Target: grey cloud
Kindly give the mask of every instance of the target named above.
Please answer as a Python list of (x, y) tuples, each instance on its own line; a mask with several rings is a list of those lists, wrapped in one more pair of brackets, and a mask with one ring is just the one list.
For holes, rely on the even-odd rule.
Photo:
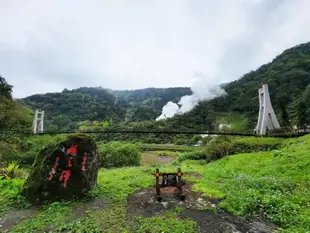
[(49, 0), (45, 1), (33, 0), (24, 1), (18, 0), (2, 0), (0, 4), (0, 19), (2, 23), (0, 27), (0, 73), (15, 86), (14, 95), (18, 97), (36, 93), (42, 93), (50, 91), (60, 91), (65, 88), (76, 88), (80, 86), (100, 86), (116, 89), (127, 89), (148, 87), (191, 86), (199, 93), (203, 93), (205, 87), (236, 79), (243, 74), (270, 60), (288, 46), (308, 41), (310, 33), (305, 29), (310, 26), (310, 17), (306, 9), (309, 9), (310, 3), (306, 0), (233, 0), (229, 1), (195, 0), (150, 1), (138, 0), (129, 1), (121, 0), (109, 1), (91, 0), (87, 1), (77, 0)]

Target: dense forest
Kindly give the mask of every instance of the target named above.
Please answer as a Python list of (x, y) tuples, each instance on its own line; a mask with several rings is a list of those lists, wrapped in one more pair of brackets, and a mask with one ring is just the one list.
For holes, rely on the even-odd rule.
[(46, 111), (45, 122), (45, 130), (57, 131), (62, 130), (72, 130), (100, 128), (109, 126), (135, 128), (162, 128), (214, 130), (220, 122), (242, 121), (244, 131), (252, 131), (256, 124), (258, 109), (258, 87), (263, 81), (268, 83), (273, 106), (282, 126), (297, 124), (301, 126), (310, 123), (310, 71), (310, 43), (305, 43), (286, 50), (269, 63), (262, 66), (256, 70), (248, 73), (237, 80), (223, 86), (228, 95), (216, 98), (209, 101), (202, 101), (191, 111), (182, 115), (179, 115), (165, 121), (158, 122), (154, 121), (160, 114), (163, 106), (169, 101), (178, 102), (182, 96), (193, 94), (189, 87), (165, 88), (149, 88), (137, 90), (130, 90), (118, 91), (101, 88), (92, 88), (84, 87), (73, 90), (66, 89), (59, 93), (38, 94), (14, 101), (33, 109), (40, 109)]
[(32, 109), (40, 109), (46, 111), (46, 129), (54, 131), (59, 130), (72, 130), (78, 127), (77, 122), (86, 121), (107, 121), (115, 123), (126, 122), (136, 122), (152, 120), (161, 114), (162, 107), (169, 101), (179, 101), (183, 95), (193, 94), (189, 88), (178, 87), (174, 88), (151, 88), (136, 90), (115, 91), (101, 88), (91, 88), (84, 87), (69, 91), (66, 89), (59, 93), (49, 93), (41, 95), (33, 95), (17, 101)]

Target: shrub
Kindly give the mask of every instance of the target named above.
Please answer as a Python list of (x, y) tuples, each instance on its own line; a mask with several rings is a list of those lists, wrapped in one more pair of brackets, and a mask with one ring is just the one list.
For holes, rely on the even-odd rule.
[(253, 137), (241, 138), (243, 137), (238, 138), (227, 136), (217, 136), (205, 146), (201, 150), (182, 154), (176, 161), (176, 163), (181, 162), (185, 160), (199, 160), (203, 159), (209, 162), (216, 160), (229, 155), (240, 153), (247, 153), (261, 151), (268, 151), (277, 149), (282, 146), (283, 139), (275, 138), (261, 138)]
[(135, 144), (118, 142), (114, 141), (116, 142), (110, 142), (106, 144), (99, 145), (99, 159), (100, 165), (101, 167), (110, 168), (114, 167), (135, 166), (140, 166), (141, 152)]
[(283, 139), (275, 138), (258, 138), (252, 137), (254, 138), (239, 138), (233, 141), (230, 150), (230, 154), (243, 153), (247, 153), (259, 151), (268, 151), (272, 150), (277, 149), (282, 145)]
[(186, 160), (207, 160), (209, 162), (213, 160), (212, 155), (208, 154), (205, 150), (198, 150), (200, 151), (187, 152), (180, 155), (174, 162), (174, 164), (178, 164)]

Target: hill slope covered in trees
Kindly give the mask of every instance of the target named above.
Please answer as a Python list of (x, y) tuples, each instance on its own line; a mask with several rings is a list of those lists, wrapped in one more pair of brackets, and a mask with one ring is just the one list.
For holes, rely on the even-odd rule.
[(65, 90), (59, 93), (55, 93), (39, 94), (30, 96), (18, 101), (23, 103), (28, 107), (34, 110), (38, 109), (45, 110), (46, 125), (48, 126), (47, 130), (71, 130), (77, 127), (76, 123), (83, 121), (112, 121), (115, 123), (119, 123), (123, 121), (135, 122), (139, 121), (152, 120), (161, 114), (162, 107), (169, 101), (178, 101), (183, 95), (192, 94), (190, 88), (177, 87), (175, 88), (151, 88), (136, 90), (131, 90), (117, 91), (100, 88), (91, 88), (83, 87), (69, 91)]
[[(223, 118), (229, 121), (238, 119), (246, 122), (247, 130), (252, 130), (255, 126), (258, 113), (258, 86), (263, 82), (268, 82), (272, 103), (282, 126), (289, 124), (303, 124), (310, 123), (310, 73), (310, 43), (305, 43), (286, 50), (269, 63), (262, 66), (256, 70), (246, 74), (238, 80), (226, 84), (224, 88), (228, 95), (216, 98), (209, 101), (202, 101), (190, 112), (172, 118), (158, 124), (171, 128), (196, 129), (212, 130), (217, 123)], [(89, 88), (85, 87), (69, 91), (65, 89), (63, 92), (29, 96), (19, 101), (33, 109), (41, 109), (46, 111), (46, 124), (49, 130), (68, 130), (77, 129), (78, 125), (75, 123), (86, 121), (113, 121), (114, 123), (152, 121), (152, 126), (156, 124), (154, 120), (160, 115), (162, 107), (169, 101), (178, 102), (182, 96), (192, 94), (190, 88), (149, 88), (138, 90), (117, 91), (100, 88)]]
[[(256, 70), (246, 74), (238, 80), (228, 83), (224, 88), (228, 95), (216, 98), (210, 101), (203, 101), (190, 112), (180, 116), (175, 117), (170, 120), (174, 126), (180, 124), (187, 127), (207, 128), (210, 127), (210, 119), (214, 122), (227, 113), (231, 113), (247, 120), (249, 130), (254, 129), (257, 120), (259, 103), (258, 98), (258, 87), (264, 82), (268, 83), (272, 104), (280, 122), (281, 126), (283, 126), (291, 121), (291, 124), (310, 124), (310, 42), (302, 44), (286, 50), (271, 62), (262, 66)], [(284, 116), (286, 111), (288, 116)]]

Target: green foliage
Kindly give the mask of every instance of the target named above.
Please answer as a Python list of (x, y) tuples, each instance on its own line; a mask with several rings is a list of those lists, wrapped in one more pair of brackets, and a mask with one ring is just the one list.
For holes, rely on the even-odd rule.
[(300, 101), (300, 102), (297, 109), (297, 118), (298, 126), (303, 129), (307, 123), (308, 121), (307, 109), (307, 105), (304, 101)]
[(197, 147), (189, 146), (180, 145), (164, 144), (138, 144), (138, 145), (141, 150), (158, 151), (193, 151), (198, 149)]
[(306, 216), (309, 214), (310, 200), (310, 159), (309, 155), (310, 143), (310, 137), (308, 136), (299, 139), (290, 139), (281, 144), (281, 151), (274, 151), (233, 155), (209, 164), (206, 168), (204, 180), (195, 186), (195, 190), (200, 190), (211, 196), (219, 198), (226, 198), (221, 203), (222, 207), (236, 214), (243, 215), (251, 215), (258, 212), (265, 214), (271, 220), (284, 228), (283, 232), (296, 232), (295, 229), (299, 229), (303, 232), (310, 229), (310, 219)]
[(65, 139), (66, 135), (57, 135), (53, 136), (47, 135), (40, 135), (36, 136), (32, 136), (25, 138), (14, 138), (10, 137), (8, 140), (9, 142), (4, 141), (0, 142), (0, 163), (4, 166), (14, 161), (18, 161), (19, 165), (24, 167), (28, 167), (32, 165), (38, 153), (46, 146), (51, 143), (55, 143)]
[(281, 123), (279, 123), (283, 126), (281, 127), (286, 127), (290, 125), (290, 123), (289, 116), (287, 111), (286, 104), (284, 102), (280, 102), (281, 119)]
[(114, 205), (109, 207), (109, 209), (100, 210), (87, 213), (83, 218), (76, 220), (72, 222), (63, 224), (56, 229), (55, 232), (71, 232), (88, 233), (119, 232), (128, 232), (127, 227), (128, 229), (128, 224), (126, 221), (126, 213), (124, 205)]
[(63, 224), (69, 220), (72, 216), (72, 203), (68, 202), (55, 202), (53, 203), (42, 207), (41, 211), (39, 212), (34, 216), (24, 221), (23, 221), (11, 230), (10, 232), (15, 233), (23, 232), (28, 233), (41, 231), (41, 232), (55, 228)]
[[(182, 95), (191, 94), (190, 88), (152, 88), (130, 91), (113, 91), (101, 88), (89, 88), (83, 87), (71, 91), (65, 90), (59, 93), (50, 93), (30, 96), (18, 101), (33, 109), (44, 109), (47, 113), (45, 117), (45, 125), (49, 126), (48, 130), (52, 130), (56, 131), (63, 130), (75, 130), (79, 128), (81, 130), (90, 129), (99, 129), (96, 123), (89, 123), (86, 121), (95, 122), (110, 122), (119, 123), (123, 121), (130, 122), (134, 122), (147, 120), (153, 120), (161, 114), (162, 107), (170, 100), (178, 100)], [(78, 122), (83, 122), (78, 124)]]
[(2, 169), (5, 171), (3, 171), (3, 175), (4, 175), (6, 179), (13, 178), (17, 178), (15, 177), (22, 178), (22, 177), (18, 177), (19, 171), (19, 166), (18, 162), (14, 161), (12, 162), (8, 165), (6, 169)]
[(32, 114), (30, 110), (19, 104), (14, 102), (12, 98), (12, 86), (8, 84), (4, 78), (0, 76), (0, 140), (4, 140), (8, 139), (11, 134), (7, 131), (14, 130), (24, 130), (31, 126), (32, 121), (31, 116)]
[[(154, 178), (149, 171), (149, 169), (141, 169), (132, 167), (134, 168), (103, 169), (98, 173), (98, 186), (92, 191), (90, 195), (97, 197), (106, 196), (112, 199), (119, 200), (126, 200), (127, 196), (140, 188), (144, 188), (149, 186), (152, 182)], [(144, 173), (148, 171), (150, 173)]]
[(207, 153), (206, 155), (206, 151), (202, 150), (198, 150), (200, 151), (188, 152), (182, 153), (174, 162), (174, 164), (179, 164), (184, 161), (187, 160), (204, 160), (208, 158)]
[(173, 157), (178, 156), (180, 155), (180, 152), (174, 151), (155, 151), (151, 152), (159, 156), (175, 156)]
[[(175, 117), (170, 120), (171, 128), (180, 128), (180, 125), (191, 129), (210, 130), (214, 129), (211, 122), (215, 122), (218, 117), (224, 113), (230, 113), (239, 114), (243, 116), (248, 120), (247, 129), (254, 129), (257, 121), (258, 109), (258, 95), (257, 90), (262, 81), (268, 83), (272, 104), (277, 116), (281, 114), (280, 102), (284, 102), (292, 125), (297, 121), (297, 105), (306, 94), (302, 95), (310, 83), (310, 69), (309, 65), (310, 55), (310, 41), (286, 50), (274, 59), (270, 63), (263, 65), (259, 68), (244, 75), (238, 80), (222, 85), (228, 96), (217, 97), (209, 101), (204, 101), (198, 104), (191, 112)], [(306, 123), (310, 123), (310, 119), (306, 118)], [(310, 110), (306, 107), (306, 112)], [(307, 106), (309, 102), (305, 102)], [(309, 116), (310, 112), (306, 115)]]
[(234, 140), (233, 139), (232, 145), (230, 150), (230, 154), (242, 153), (246, 153), (260, 151), (268, 151), (278, 149), (282, 145), (283, 139), (276, 138), (272, 138), (260, 137), (262, 138), (254, 137), (242, 137)]
[(17, 179), (1, 180), (1, 175), (0, 177), (0, 216), (15, 208), (24, 208), (28, 206), (29, 205), (26, 200), (20, 193), (21, 188), (24, 182), (25, 181)]
[(22, 165), (31, 165), (33, 164), (36, 157), (42, 149), (43, 149), (50, 144), (55, 144), (60, 142), (61, 141), (65, 140), (65, 138), (69, 135), (63, 134), (61, 135), (52, 135), (54, 136), (48, 135), (40, 135), (29, 137), (26, 139), (22, 149), (18, 157)]
[(191, 136), (193, 135), (186, 135), (178, 134), (176, 135), (175, 135), (173, 139), (173, 143), (177, 145), (194, 145), (198, 143), (202, 138), (201, 136), (197, 135)]
[(6, 98), (11, 99), (12, 97), (12, 87), (14, 86), (9, 85), (6, 80), (2, 77), (0, 75), (0, 96), (2, 96)]
[(141, 233), (147, 232), (152, 233), (165, 232), (182, 233), (184, 232), (189, 233), (193, 233), (197, 232), (197, 224), (195, 221), (187, 219), (185, 220), (180, 221), (177, 217), (177, 212), (173, 211), (168, 211), (170, 212), (165, 212), (163, 216), (157, 216), (149, 218), (138, 217), (136, 220), (139, 226), (137, 230), (134, 232)]
[[(148, 187), (152, 185), (154, 181), (155, 168), (145, 167), (126, 167), (128, 168), (105, 169), (101, 169), (98, 175), (98, 185), (92, 192), (91, 190), (90, 196), (95, 197), (108, 197), (114, 200), (125, 201), (128, 196), (137, 190)], [(201, 174), (204, 169), (204, 165), (199, 164), (195, 161), (185, 161), (180, 165), (176, 166), (172, 165), (162, 165), (159, 170), (162, 172), (176, 171), (177, 167), (181, 167), (182, 171), (185, 173), (197, 173)]]
[(99, 145), (99, 158), (100, 166), (103, 167), (107, 168), (116, 167), (135, 166), (139, 166), (140, 164), (141, 153), (137, 146), (133, 144), (128, 143), (116, 142), (109, 142), (111, 143), (103, 144)]

